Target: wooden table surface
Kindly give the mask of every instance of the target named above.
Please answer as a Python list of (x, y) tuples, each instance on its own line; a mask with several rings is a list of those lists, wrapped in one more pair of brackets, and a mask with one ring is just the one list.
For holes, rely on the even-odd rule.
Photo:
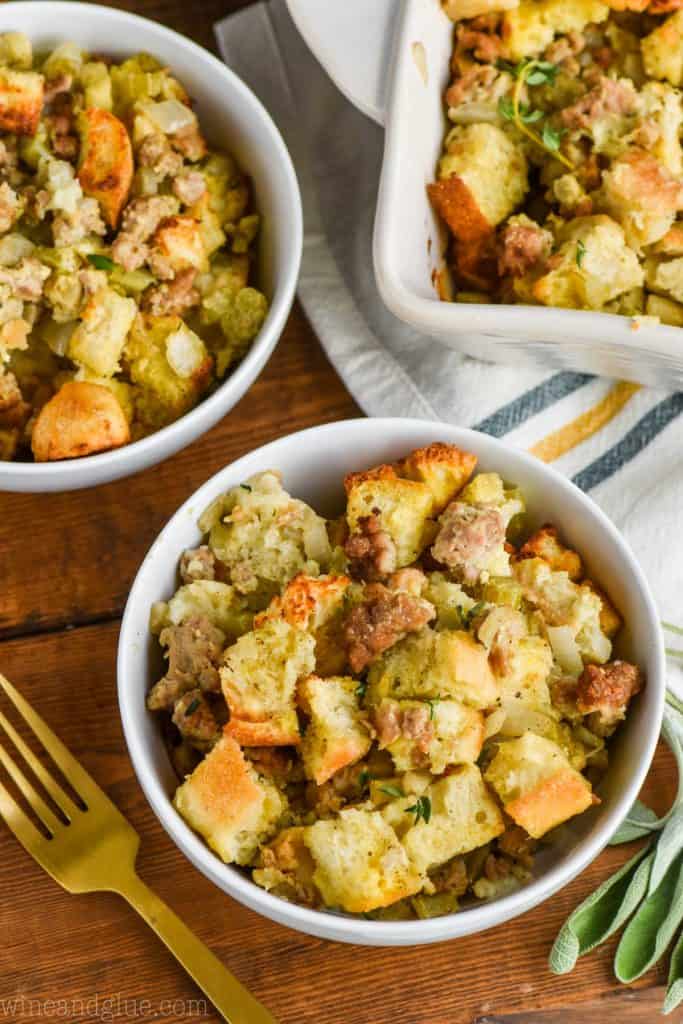
[[(301, 309), (295, 307), (281, 341), (264, 374), (238, 406), (212, 432), (169, 461), (134, 478), (86, 492), (48, 496), (0, 495), (0, 669), (24, 691), (141, 833), (140, 874), (271, 1009), (282, 1024), (600, 1024), (611, 1014), (618, 1023), (655, 1021), (662, 998), (664, 971), (653, 971), (630, 991), (617, 986), (611, 970), (614, 943), (583, 961), (573, 973), (560, 979), (550, 974), (545, 964), (554, 936), (570, 909), (633, 852), (628, 847), (609, 850), (573, 883), (546, 904), (501, 927), (465, 940), (416, 949), (386, 950), (337, 945), (299, 934), (262, 919), (213, 887), (179, 853), (154, 818), (135, 779), (122, 736), (115, 691), (115, 653), (121, 613), (131, 581), (152, 539), (182, 501), (220, 467), (263, 443), (307, 426), (358, 415), (359, 410), (327, 361)], [(219, 1020), (146, 926), (116, 896), (68, 896), (39, 869), (0, 824), (0, 1021), (58, 1020), (70, 1022), (154, 1019), (166, 1024)], [(212, 47), (212, 23), (242, 5), (241, 0), (131, 0), (113, 4), (154, 18)], [(660, 747), (644, 795), (658, 811), (666, 809), (674, 792), (675, 770), (667, 752)]]

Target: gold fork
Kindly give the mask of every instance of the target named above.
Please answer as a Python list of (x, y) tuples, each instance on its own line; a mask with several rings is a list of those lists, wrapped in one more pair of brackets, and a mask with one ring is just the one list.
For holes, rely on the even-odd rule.
[(238, 981), (190, 930), (136, 874), (135, 863), (140, 840), (136, 831), (42, 719), (1, 673), (0, 687), (30, 728), (85, 806), (80, 807), (64, 791), (0, 710), (0, 732), (11, 742), (66, 820), (62, 820), (45, 802), (16, 761), (0, 741), (0, 762), (49, 834), (49, 839), (44, 836), (0, 782), (0, 815), (23, 846), (56, 881), (70, 893), (112, 891), (122, 895), (153, 929), (229, 1024), (276, 1024), (275, 1018)]

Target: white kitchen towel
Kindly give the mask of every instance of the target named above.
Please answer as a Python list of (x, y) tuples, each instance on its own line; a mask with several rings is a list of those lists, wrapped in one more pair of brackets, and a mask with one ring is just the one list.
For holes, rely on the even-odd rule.
[[(535, 452), (589, 492), (627, 537), (647, 574), (665, 621), (683, 627), (683, 418), (683, 394), (644, 389), (588, 375), (487, 364), (459, 355), (404, 325), (385, 309), (375, 286), (372, 261), (372, 230), (382, 156), (383, 130), (347, 103), (316, 61), (294, 27), (283, 0), (269, 0), (244, 9), (215, 26), (218, 43), (226, 63), (247, 82), (269, 110), (288, 144), (299, 178), (304, 205), (305, 237), (299, 297), (328, 356), (363, 411), (374, 416), (404, 415), (450, 422), (476, 428)], [(671, 682), (683, 697), (683, 660), (671, 659)], [(668, 631), (669, 647), (683, 649), (683, 637)]]

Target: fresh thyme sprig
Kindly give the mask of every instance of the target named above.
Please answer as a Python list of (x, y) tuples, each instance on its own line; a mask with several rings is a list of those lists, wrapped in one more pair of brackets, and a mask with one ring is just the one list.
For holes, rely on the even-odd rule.
[(498, 104), (498, 110), (501, 117), (514, 123), (520, 132), (524, 134), (537, 145), (549, 152), (572, 171), (575, 165), (560, 151), (563, 130), (554, 127), (548, 121), (544, 123), (540, 134), (529, 126), (543, 119), (543, 112), (521, 101), (522, 92), (525, 85), (536, 86), (547, 84), (554, 84), (558, 70), (558, 66), (546, 61), (524, 60), (514, 64), (500, 59), (497, 63), (498, 68), (511, 74), (515, 81), (512, 96), (501, 97)]
[(405, 808), (405, 813), (415, 813), (415, 825), (423, 818), (425, 825), (429, 823), (431, 815), (431, 801), (429, 797), (425, 796), (420, 796), (412, 806)]

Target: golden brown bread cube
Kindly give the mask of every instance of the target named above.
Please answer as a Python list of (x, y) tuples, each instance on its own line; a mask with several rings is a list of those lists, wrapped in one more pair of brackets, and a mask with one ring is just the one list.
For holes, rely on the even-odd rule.
[(434, 500), (434, 513), (442, 511), (467, 483), (471, 477), (477, 465), (477, 455), (464, 451), (453, 445), (436, 442), (428, 446), (416, 449), (404, 460), (399, 465), (400, 474), (407, 478), (425, 483), (432, 493)]
[(247, 864), (261, 846), (273, 833), (277, 822), (287, 806), (286, 799), (270, 781), (258, 776), (254, 769), (245, 759), (237, 743), (229, 737), (223, 737), (177, 790), (173, 801), (177, 810), (192, 828), (203, 836), (211, 848), (227, 863)]
[(122, 446), (130, 442), (130, 431), (126, 417), (117, 399), (108, 388), (82, 381), (75, 381), (64, 384), (54, 397), (48, 401), (39, 414), (32, 433), (32, 448), (35, 459), (39, 462), (76, 458)]
[(571, 580), (576, 581), (580, 580), (583, 574), (583, 567), (581, 559), (577, 552), (567, 548), (560, 540), (558, 530), (553, 525), (545, 525), (531, 536), (521, 548), (519, 554), (521, 558), (539, 558), (546, 562), (555, 571), (565, 571)]
[(35, 135), (39, 124), (42, 111), (44, 94), (44, 80), (42, 75), (29, 71), (18, 71), (3, 67), (0, 71), (0, 130), (18, 135)]
[(507, 814), (533, 838), (539, 838), (551, 829), (572, 817), (585, 811), (597, 798), (593, 797), (590, 784), (579, 772), (573, 769), (560, 747), (546, 738), (527, 732), (522, 737), (502, 743), (484, 775), (485, 781), (494, 788)]
[(301, 754), (307, 776), (315, 781), (318, 786), (322, 785), (337, 772), (365, 756), (372, 743), (370, 731), (362, 719), (358, 696), (358, 681), (348, 677), (333, 677), (325, 679), (312, 675), (300, 682), (297, 691), (299, 703), (310, 719), (301, 746)]
[(108, 225), (113, 228), (117, 226), (121, 212), (128, 198), (134, 174), (134, 162), (131, 141), (124, 123), (108, 111), (93, 108), (83, 112), (80, 121), (82, 140), (81, 158), (78, 177), (84, 192), (99, 201)]

